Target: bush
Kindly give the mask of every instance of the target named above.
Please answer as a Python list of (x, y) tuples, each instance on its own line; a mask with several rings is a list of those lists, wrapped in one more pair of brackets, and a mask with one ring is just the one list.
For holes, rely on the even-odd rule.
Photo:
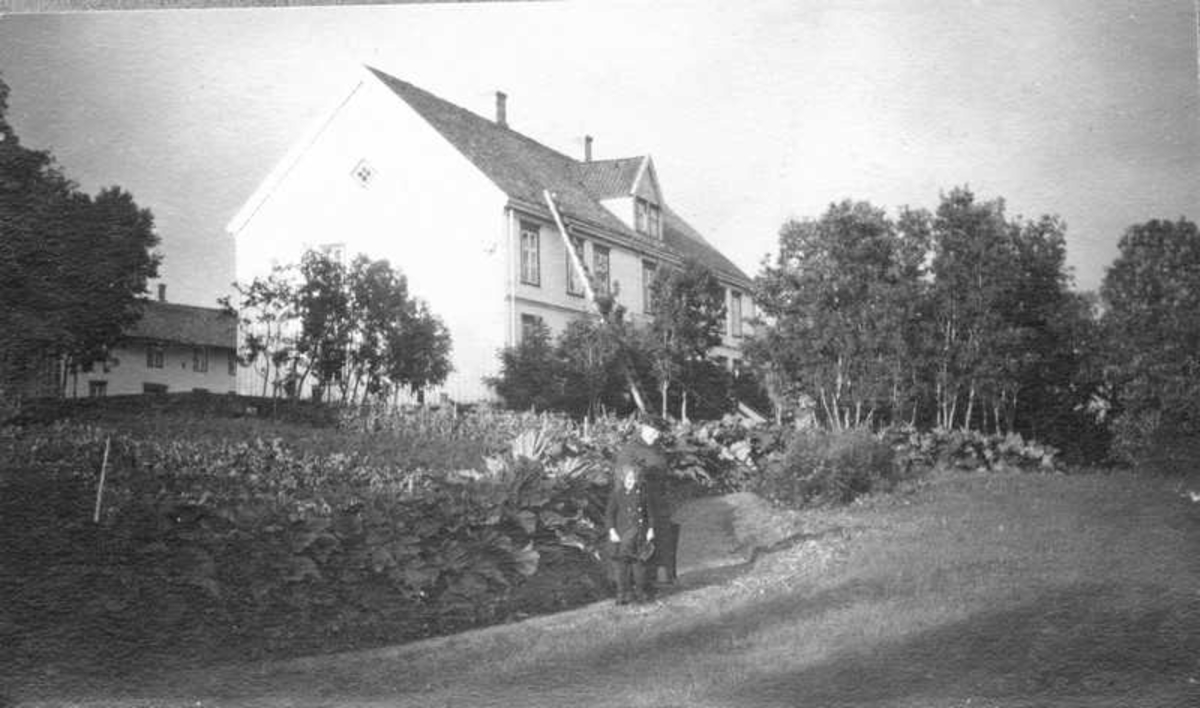
[(1174, 476), (1186, 476), (1198, 474), (1196, 461), (1200, 458), (1200, 426), (1186, 416), (1167, 416), (1158, 411), (1148, 410), (1136, 412), (1125, 412), (1113, 422), (1114, 438), (1113, 453), (1119, 462), (1144, 473)]
[(884, 434), (897, 452), (898, 463), (906, 469), (915, 467), (970, 470), (983, 469), (994, 471), (1010, 470), (1021, 471), (1053, 471), (1058, 469), (1058, 450), (1052, 446), (1025, 439), (1018, 433), (1003, 435), (987, 434), (973, 430), (949, 430), (939, 429), (923, 432), (905, 427), (888, 429)]
[(892, 449), (886, 442), (865, 430), (834, 432), (819, 430), (797, 431), (789, 441), (785, 452), (767, 460), (753, 487), (758, 494), (777, 503), (793, 507), (837, 503), (848, 503), (861, 496), (889, 486), (898, 478)]

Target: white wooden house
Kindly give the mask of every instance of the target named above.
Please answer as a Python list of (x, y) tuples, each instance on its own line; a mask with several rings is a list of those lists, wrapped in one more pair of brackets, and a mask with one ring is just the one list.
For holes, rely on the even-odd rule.
[[(447, 325), (453, 339), (453, 373), (441, 391), (457, 401), (481, 400), (493, 396), (483, 379), (498, 372), (497, 350), (520, 340), (523, 330), (539, 319), (554, 332), (590, 310), (543, 194), (550, 190), (593, 275), (636, 318), (644, 315), (649, 281), (657, 268), (679, 263), (685, 255), (698, 258), (714, 270), (726, 288), (729, 317), (725, 342), (712, 354), (734, 363), (751, 308), (748, 277), (666, 204), (651, 157), (591, 160), (590, 139), (583, 159), (572, 158), (513, 130), (506, 122), (505, 94), (497, 93), (495, 119), (485, 118), (368, 66), (342, 101), (290, 150), (227, 226), (236, 241), (238, 278), (241, 283), (268, 272), (273, 264), (294, 263), (307, 247), (335, 247), (350, 257), (358, 253), (387, 259), (407, 276), (410, 292), (425, 299)], [(254, 371), (245, 369), (238, 388), (247, 394), (262, 391)]]
[(145, 304), (141, 319), (131, 327), (103, 360), (92, 362), (67, 379), (64, 386), (66, 395), (72, 397), (191, 392), (236, 393), (238, 364), (236, 354), (237, 318), (219, 309), (155, 301)]

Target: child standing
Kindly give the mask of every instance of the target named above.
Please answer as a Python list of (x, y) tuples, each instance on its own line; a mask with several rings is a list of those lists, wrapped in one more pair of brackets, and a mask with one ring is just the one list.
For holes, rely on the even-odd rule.
[(641, 602), (649, 599), (646, 572), (647, 562), (652, 554), (655, 522), (654, 509), (641, 470), (632, 464), (616, 468), (618, 478), (614, 483), (606, 509), (609, 540), (612, 548), (611, 559), (617, 585), (617, 604), (628, 604), (631, 599)]

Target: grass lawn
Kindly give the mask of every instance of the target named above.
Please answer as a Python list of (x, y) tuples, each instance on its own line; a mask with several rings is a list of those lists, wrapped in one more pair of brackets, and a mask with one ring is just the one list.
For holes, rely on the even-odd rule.
[(696, 570), (657, 606), (629, 609), (603, 603), (551, 616), (391, 648), (268, 664), (213, 667), (162, 675), (131, 675), (86, 683), (70, 676), (25, 676), (15, 681), (10, 695), (34, 704), (295, 706), (321, 705), (504, 706), (1090, 706), (1200, 706), (1200, 506), (1183, 497), (1172, 483), (1123, 475), (1068, 476), (956, 474), (941, 476), (911, 494), (793, 518), (803, 533), (795, 544), (733, 571)]

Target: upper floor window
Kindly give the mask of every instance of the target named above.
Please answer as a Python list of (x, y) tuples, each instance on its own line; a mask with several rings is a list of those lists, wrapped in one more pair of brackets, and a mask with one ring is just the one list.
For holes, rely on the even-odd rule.
[(595, 245), (593, 247), (593, 270), (594, 286), (599, 294), (606, 295), (610, 293), (610, 253), (609, 248)]
[[(577, 296), (582, 296), (586, 293), (583, 280), (578, 273), (570, 253), (566, 253), (566, 269), (567, 273), (566, 282), (566, 288), (567, 294)], [(575, 237), (571, 237), (570, 241), (581, 266), (583, 266), (584, 248), (584, 240)]]
[(742, 320), (742, 293), (735, 291), (730, 291), (729, 323), (730, 331), (730, 335), (734, 337), (739, 337), (743, 336)]
[(164, 364), (164, 352), (163, 347), (156, 345), (148, 345), (146, 350), (147, 356), (146, 364), (147, 368), (163, 368)]
[(540, 256), (539, 227), (533, 224), (522, 222), (520, 237), (520, 278), (522, 283), (536, 286), (540, 286)]
[(643, 261), (642, 268), (643, 313), (651, 314), (653, 303), (653, 285), (657, 272), (657, 264), (651, 261)]
[(208, 350), (204, 347), (197, 347), (193, 349), (193, 371), (198, 372), (208, 372)]
[(656, 238), (661, 238), (661, 214), (659, 206), (641, 198), (635, 198), (635, 227), (638, 232)]

